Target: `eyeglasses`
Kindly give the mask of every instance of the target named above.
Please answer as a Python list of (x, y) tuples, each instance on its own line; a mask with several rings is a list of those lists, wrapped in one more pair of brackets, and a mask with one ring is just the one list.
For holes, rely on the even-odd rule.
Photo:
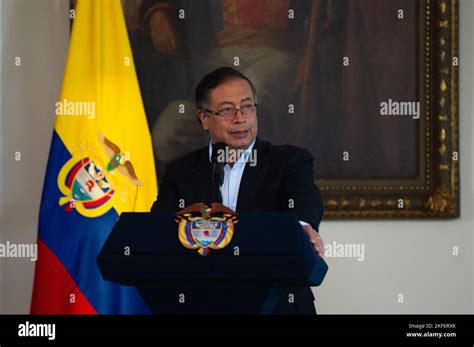
[(246, 105), (242, 105), (240, 109), (238, 109), (234, 107), (228, 107), (218, 111), (218, 112), (205, 108), (204, 111), (220, 117), (225, 120), (232, 120), (236, 117), (237, 111), (240, 111), (243, 116), (249, 116), (254, 115), (257, 109), (257, 104), (244, 104)]

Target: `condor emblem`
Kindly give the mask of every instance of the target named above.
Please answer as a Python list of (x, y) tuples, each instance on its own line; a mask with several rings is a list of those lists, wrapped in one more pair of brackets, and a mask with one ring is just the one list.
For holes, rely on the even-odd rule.
[(99, 134), (99, 139), (107, 156), (108, 161), (103, 161), (104, 156), (99, 155), (92, 150), (76, 154), (69, 160), (64, 165), (61, 169), (58, 176), (58, 186), (63, 196), (59, 200), (59, 204), (68, 212), (75, 210), (82, 215), (88, 217), (97, 217), (103, 215), (114, 206), (114, 200), (117, 194), (116, 183), (114, 177), (115, 169), (137, 187), (141, 185), (135, 173), (133, 166), (125, 154), (121, 152), (119, 147), (106, 138), (101, 134)]

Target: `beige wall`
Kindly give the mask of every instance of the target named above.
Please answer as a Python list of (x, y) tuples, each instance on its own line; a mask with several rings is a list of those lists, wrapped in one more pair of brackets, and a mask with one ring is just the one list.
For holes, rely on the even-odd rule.
[[(460, 101), (461, 194), (462, 218), (451, 221), (373, 221), (323, 222), (322, 234), (326, 242), (361, 243), (365, 245), (365, 259), (362, 263), (352, 259), (327, 259), (331, 269), (323, 286), (316, 290), (317, 308), (320, 313), (461, 313), (474, 312), (473, 295), (474, 282), (473, 269), (473, 187), (472, 178), (474, 174), (473, 147), (473, 74), (472, 67), (474, 63), (472, 35), (474, 28), (471, 18), (474, 14), (474, 1), (461, 0), (461, 70)], [(54, 104), (59, 94), (68, 41), (67, 0), (4, 0), (3, 40), (4, 44), (3, 79), (4, 106), (2, 139), (4, 152), (3, 183), (0, 187), (4, 197), (3, 215), (0, 220), (0, 242), (35, 242), (36, 238), (39, 202), (51, 136)], [(29, 260), (0, 260), (0, 313), (28, 313), (32, 285), (33, 265)], [(14, 67), (13, 61), (16, 56), (22, 57), (22, 67)], [(22, 161), (13, 161), (14, 151), (21, 151)], [(453, 246), (459, 246), (460, 254), (454, 257), (451, 253)], [(397, 303), (397, 296), (401, 292), (404, 296), (404, 304)]]
[[(59, 97), (59, 93), (68, 44), (68, 0), (3, 0), (3, 46), (4, 50), (3, 63), (3, 94), (4, 98), (3, 117), (3, 181), (4, 212), (0, 224), (0, 238), (17, 243), (31, 243), (36, 241), (39, 202), (52, 132), (54, 104)], [(34, 264), (28, 259), (0, 259), (0, 266), (4, 268), (0, 286), (3, 292), (1, 312), (10, 313), (25, 313), (29, 310)], [(21, 57), (21, 67), (14, 67), (15, 57)], [(21, 152), (21, 161), (16, 162), (13, 155), (17, 151)]]

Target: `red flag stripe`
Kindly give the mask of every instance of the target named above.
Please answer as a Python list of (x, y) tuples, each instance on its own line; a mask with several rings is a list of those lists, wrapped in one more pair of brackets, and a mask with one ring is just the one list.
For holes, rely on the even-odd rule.
[[(42, 240), (38, 239), (38, 257), (34, 282), (32, 302), (30, 310), (31, 314), (98, 314), (92, 306), (77, 286), (75, 282), (56, 256), (47, 246)], [(74, 294), (74, 302), (71, 302), (71, 295)]]

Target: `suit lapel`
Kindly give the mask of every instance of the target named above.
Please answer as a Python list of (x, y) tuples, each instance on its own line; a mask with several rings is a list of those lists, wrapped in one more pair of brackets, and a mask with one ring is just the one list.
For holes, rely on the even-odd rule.
[(194, 173), (191, 178), (192, 184), (195, 190), (197, 197), (197, 201), (206, 203), (210, 203), (212, 199), (212, 181), (211, 179), (212, 169), (209, 157), (208, 147), (204, 147), (200, 152), (197, 158)]
[(257, 151), (256, 166), (250, 166), (250, 162), (247, 162), (240, 184), (237, 203), (237, 212), (243, 210), (250, 210), (256, 201), (255, 197), (259, 189), (266, 177), (269, 165), (269, 161), (267, 159), (268, 153), (268, 143), (257, 138), (253, 149)]

